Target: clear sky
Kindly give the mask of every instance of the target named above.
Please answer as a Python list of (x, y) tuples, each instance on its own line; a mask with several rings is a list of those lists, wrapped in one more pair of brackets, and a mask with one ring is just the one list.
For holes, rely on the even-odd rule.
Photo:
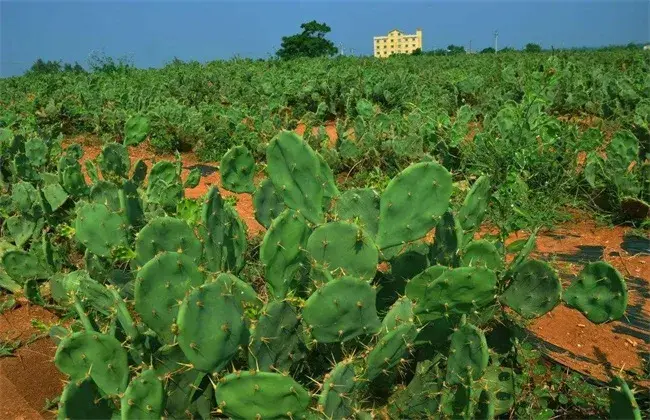
[(545, 47), (598, 46), (650, 41), (650, 0), (634, 0), (456, 1), (357, 0), (303, 1), (150, 1), (142, 0), (120, 1), (58, 1), (0, 0), (0, 77), (20, 74), (38, 58), (68, 62), (78, 61), (84, 66), (91, 51), (101, 51), (112, 57), (128, 56), (137, 67), (155, 67), (163, 65), (175, 56), (181, 59), (205, 61), (235, 57), (266, 58), (279, 47), (282, 36), (299, 32), (301, 23), (314, 19), (332, 26), (330, 37), (347, 54), (372, 54), (372, 36), (383, 34), (394, 28), (413, 34), (418, 26), (423, 29), (424, 50), (443, 48), (450, 44), (469, 46), (470, 39), (474, 50), (492, 45), (494, 29), (499, 30), (499, 46), (521, 47), (528, 42), (536, 42)]

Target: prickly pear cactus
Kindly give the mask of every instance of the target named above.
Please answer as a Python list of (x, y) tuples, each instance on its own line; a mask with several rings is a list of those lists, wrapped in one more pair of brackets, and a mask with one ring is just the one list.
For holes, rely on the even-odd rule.
[(355, 370), (354, 359), (348, 358), (336, 364), (332, 370), (324, 376), (323, 387), (318, 400), (318, 408), (321, 413), (329, 418), (349, 418), (357, 409), (353, 395), (354, 390), (358, 387), (357, 376)]
[(379, 221), (380, 201), (380, 197), (374, 189), (367, 188), (362, 189), (354, 189), (346, 191), (338, 197), (335, 203), (334, 213), (338, 219), (356, 223), (370, 235), (374, 239), (377, 233)]
[(304, 355), (304, 346), (300, 332), (300, 319), (296, 310), (287, 301), (275, 301), (269, 303), (265, 306), (259, 319), (252, 329), (248, 361), (249, 366), (261, 371), (288, 371), (293, 363), (297, 363)]
[(459, 222), (453, 215), (451, 211), (445, 212), (436, 226), (435, 237), (434, 243), (431, 249), (430, 259), (437, 264), (452, 267), (458, 266), (460, 257), (459, 252), (463, 242), (463, 230)]
[(195, 188), (199, 185), (201, 178), (201, 172), (199, 168), (193, 168), (189, 173), (184, 184), (184, 188)]
[(603, 261), (597, 261), (587, 265), (564, 293), (564, 300), (567, 305), (579, 310), (592, 322), (598, 324), (616, 320), (624, 315), (627, 305), (627, 290), (625, 281), (621, 275), (615, 268)]
[(609, 393), (610, 405), (610, 419), (623, 420), (623, 419), (638, 420), (642, 419), (641, 413), (637, 404), (633, 393), (626, 382), (618, 376), (614, 376), (611, 381)]
[(398, 245), (424, 237), (437, 224), (439, 217), (443, 215), (448, 208), (452, 190), (452, 179), (448, 171), (440, 165), (432, 162), (424, 162), (411, 165), (391, 180), (381, 197), (380, 206), (380, 218), (378, 232), (376, 241), (379, 248), (383, 249)]
[(299, 136), (292, 132), (283, 131), (271, 141), (267, 149), (267, 172), (276, 190), (281, 196), (286, 206), (302, 213), (305, 218), (313, 223), (319, 224), (324, 221), (323, 206), (324, 189), (320, 177), (320, 163), (316, 154)]
[(133, 172), (131, 176), (131, 181), (138, 186), (142, 186), (146, 178), (148, 169), (146, 163), (141, 160), (137, 160), (134, 165)]
[(308, 240), (307, 249), (313, 264), (327, 269), (334, 277), (351, 276), (371, 280), (377, 271), (378, 257), (378, 249), (370, 237), (360, 228), (354, 224), (347, 222), (332, 222), (320, 226), (314, 230)]
[(552, 310), (560, 301), (562, 287), (559, 279), (556, 273), (547, 263), (536, 260), (530, 260), (523, 263), (517, 267), (512, 274), (512, 278), (509, 285), (501, 296), (501, 302), (510, 307), (525, 318), (536, 318)]
[(80, 381), (89, 376), (103, 393), (110, 395), (118, 395), (125, 391), (128, 383), (129, 369), (126, 352), (119, 341), (113, 337), (92, 331), (76, 332), (62, 340), (57, 349), (54, 362), (59, 370), (68, 375), (72, 381)]
[(253, 195), (253, 202), (255, 210), (255, 218), (264, 227), (269, 228), (273, 220), (280, 215), (285, 208), (281, 195), (277, 193), (271, 179), (264, 179), (258, 186)]
[(36, 227), (36, 222), (26, 218), (23, 216), (11, 216), (5, 220), (4, 226), (17, 247), (22, 248), (31, 238), (34, 235)]
[(124, 145), (116, 143), (110, 143), (103, 147), (101, 154), (97, 157), (97, 162), (103, 177), (105, 180), (120, 179), (127, 178), (129, 173), (131, 164), (127, 149)]
[(488, 349), (485, 335), (475, 326), (464, 322), (451, 336), (451, 342), (447, 364), (446, 381), (448, 384), (455, 385), (463, 384), (468, 375), (474, 380), (479, 379), (483, 374), (488, 364), (489, 358)]
[(461, 266), (476, 267), (484, 267), (494, 271), (501, 271), (503, 264), (503, 258), (494, 245), (489, 241), (482, 239), (480, 240), (472, 241), (464, 247), (464, 248), (461, 252)]
[(295, 275), (306, 261), (305, 249), (310, 232), (306, 221), (302, 215), (290, 209), (286, 209), (272, 223), (265, 235), (260, 250), (260, 260), (265, 264), (265, 279), (271, 293), (277, 298), (284, 298), (289, 291), (297, 288), (295, 281)]
[(290, 377), (278, 373), (241, 371), (229, 374), (220, 380), (215, 390), (217, 405), (224, 414), (234, 419), (277, 418), (287, 417), (294, 419), (306, 418), (311, 399), (309, 393), (299, 384)]
[(133, 116), (126, 121), (124, 129), (124, 139), (123, 144), (126, 146), (135, 146), (139, 144), (144, 141), (149, 131), (149, 122), (145, 117), (141, 116)]
[(465, 244), (470, 240), (473, 234), (480, 226), (483, 220), (489, 202), (491, 185), (490, 180), (488, 176), (482, 176), (477, 179), (468, 193), (458, 213), (458, 220), (464, 232), (465, 238)]
[(123, 420), (138, 419), (160, 419), (163, 413), (164, 403), (164, 389), (163, 382), (157, 376), (154, 370), (148, 369), (142, 372), (131, 380), (121, 400), (121, 417)]
[(235, 146), (229, 150), (223, 157), (221, 161), (220, 170), (223, 188), (230, 191), (238, 193), (252, 193), (254, 190), (253, 180), (255, 173), (255, 162), (253, 157), (249, 150), (244, 146)]
[(497, 290), (497, 278), (494, 272), (484, 268), (470, 267), (460, 267), (444, 272), (426, 287), (423, 298), (418, 299), (413, 313), (424, 321), (442, 317), (447, 317), (454, 315), (473, 314), (494, 302)]
[(220, 284), (216, 283), (209, 283), (198, 287), (190, 292), (181, 303), (178, 314), (178, 333), (177, 340), (183, 352), (195, 369), (206, 372), (218, 371), (227, 366), (236, 354), (242, 343), (248, 340), (248, 330), (243, 317), (243, 309), (239, 301), (233, 296), (224, 293)]
[(126, 224), (123, 218), (118, 214), (110, 211), (105, 205), (96, 203), (87, 203), (81, 205), (77, 211), (75, 226), (77, 240), (93, 253), (99, 256), (107, 257), (111, 256), (112, 252), (118, 247), (127, 245), (126, 228)]
[(135, 308), (145, 324), (155, 332), (164, 342), (173, 343), (175, 339), (178, 317), (179, 303), (191, 289), (198, 287), (204, 283), (204, 277), (195, 264), (193, 258), (185, 254), (174, 252), (165, 252), (150, 259), (138, 272), (135, 283)]
[(109, 400), (104, 398), (91, 378), (84, 378), (76, 381), (70, 381), (63, 390), (59, 403), (57, 418), (61, 420), (66, 419), (95, 419), (112, 418), (115, 411)]
[(393, 369), (408, 358), (414, 350), (414, 341), (418, 333), (418, 331), (414, 324), (407, 322), (396, 327), (381, 337), (375, 346), (370, 351), (365, 359), (367, 364), (367, 368), (365, 376), (369, 381), (373, 381), (383, 375), (386, 375)]
[(198, 265), (201, 260), (203, 249), (201, 243), (190, 227), (185, 221), (171, 217), (159, 217), (151, 220), (136, 236), (135, 245), (136, 257), (135, 261), (138, 266), (142, 267), (155, 256), (165, 251), (181, 253), (189, 257), (194, 264)]
[(363, 334), (374, 334), (380, 330), (380, 323), (375, 306), (376, 292), (367, 281), (351, 277), (346, 277), (332, 281), (317, 289), (306, 302), (303, 311), (303, 318), (315, 340), (325, 343), (338, 342), (344, 342)]

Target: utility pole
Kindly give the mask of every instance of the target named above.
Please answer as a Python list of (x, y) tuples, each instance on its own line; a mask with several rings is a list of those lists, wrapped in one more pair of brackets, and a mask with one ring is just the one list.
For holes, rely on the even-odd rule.
[(472, 40), (470, 40), (469, 43), (469, 52), (471, 55), (472, 51)]
[(495, 30), (494, 35), (494, 45), (495, 53), (499, 52), (498, 51), (498, 32), (499, 31)]

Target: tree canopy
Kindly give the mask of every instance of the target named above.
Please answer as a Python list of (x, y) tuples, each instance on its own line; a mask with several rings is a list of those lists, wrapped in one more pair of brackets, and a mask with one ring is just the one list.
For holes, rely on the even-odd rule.
[(534, 53), (541, 52), (542, 50), (541, 46), (539, 44), (531, 43), (527, 43), (524, 49), (525, 52), (530, 52)]
[(338, 53), (338, 49), (332, 41), (325, 39), (325, 35), (332, 30), (326, 23), (319, 23), (314, 20), (301, 24), (302, 33), (297, 34), (290, 36), (283, 37), (281, 47), (275, 54), (282, 59), (289, 59), (303, 57), (310, 57), (331, 56)]

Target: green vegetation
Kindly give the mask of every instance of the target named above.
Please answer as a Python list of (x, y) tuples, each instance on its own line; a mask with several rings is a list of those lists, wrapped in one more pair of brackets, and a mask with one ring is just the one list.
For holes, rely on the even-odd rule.
[[(142, 162), (131, 172), (128, 146), (111, 141), (91, 163), (100, 171), (90, 187), (81, 176), (64, 187), (58, 182), (79, 163), (79, 146), (62, 147), (60, 140), (47, 139), (27, 158), (28, 140), (5, 129), (4, 141), (2, 218), (32, 220), (39, 228), (3, 232), (2, 273), (33, 303), (52, 306), (78, 317), (67, 330), (55, 325), (50, 329), (58, 344), (54, 364), (70, 378), (59, 400), (59, 418), (110, 418), (209, 417), (214, 413), (232, 418), (335, 418), (372, 416), (408, 418), (490, 418), (506, 414), (550, 416), (554, 413), (600, 415), (609, 408), (613, 416), (640, 415), (635, 395), (623, 378), (615, 377), (610, 390), (611, 405), (597, 398), (579, 405), (580, 388), (564, 391), (553, 375), (547, 380), (553, 386), (540, 394), (528, 369), (538, 358), (521, 356), (526, 335), (520, 320), (540, 317), (559, 304), (563, 292), (558, 276), (548, 264), (530, 258), (535, 241), (534, 233), (512, 259), (502, 240), (476, 239), (493, 193), (490, 176), (478, 178), (461, 200), (453, 201), (452, 173), (432, 160), (408, 164), (381, 189), (339, 191), (331, 169), (322, 156), (294, 132), (281, 130), (266, 147), (265, 179), (256, 188), (272, 189), (255, 202), (263, 222), (279, 200), (285, 208), (271, 222), (258, 252), (250, 249), (244, 223), (214, 185), (192, 210), (185, 198), (179, 163), (160, 161), (149, 170)], [(627, 305), (626, 282), (614, 267), (603, 262), (587, 265), (562, 299), (595, 323), (610, 322), (624, 317)], [(243, 145), (226, 152), (221, 170), (234, 191), (249, 183), (254, 164)], [(136, 115), (125, 122), (123, 135), (137, 145), (147, 134), (149, 124)], [(1, 352), (8, 357), (18, 343), (4, 343)], [(437, 231), (432, 245), (423, 239), (435, 227)], [(265, 278), (254, 275), (262, 266)]]
[[(630, 49), (605, 52), (462, 54), (452, 56), (417, 55), (375, 59), (342, 57), (260, 61), (238, 60), (206, 64), (174, 62), (160, 70), (138, 70), (121, 61), (99, 59), (93, 72), (37, 72), (1, 81), (0, 142), (0, 285), (9, 309), (18, 295), (59, 312), (72, 321), (68, 328), (52, 326), (49, 333), (58, 344), (55, 363), (69, 378), (58, 404), (59, 418), (169, 418), (226, 416), (232, 418), (397, 418), (592, 417), (639, 418), (643, 399), (634, 393), (634, 378), (614, 377), (610, 386), (597, 386), (542, 359), (522, 326), (564, 302), (598, 325), (624, 318), (628, 304), (626, 279), (607, 262), (587, 263), (571, 286), (564, 289), (553, 266), (532, 258), (538, 228), (562, 218), (565, 205), (587, 206), (643, 229), (648, 226), (650, 127), (650, 63), (642, 51)], [(191, 150), (208, 160), (219, 160), (223, 190), (252, 194), (256, 220), (267, 229), (263, 237), (251, 237), (235, 208), (237, 197), (224, 198), (216, 185), (197, 201), (185, 197), (185, 188), (200, 184), (199, 168), (184, 176), (180, 153)], [(285, 38), (284, 58), (316, 54), (309, 39), (323, 39), (327, 26), (310, 21), (301, 35)], [(82, 147), (62, 140), (75, 134), (100, 136), (104, 143), (97, 158), (82, 161)], [(177, 153), (175, 160), (130, 162), (130, 152), (146, 140), (160, 151)], [(505, 247), (510, 232), (524, 228), (533, 232), (525, 242)], [(5, 342), (0, 353), (10, 357), (18, 343)], [(324, 126), (335, 128), (338, 140), (330, 141)], [(304, 138), (292, 132), (300, 123), (305, 125)], [(486, 236), (486, 220), (498, 231)], [(433, 242), (425, 238), (435, 228)]]

